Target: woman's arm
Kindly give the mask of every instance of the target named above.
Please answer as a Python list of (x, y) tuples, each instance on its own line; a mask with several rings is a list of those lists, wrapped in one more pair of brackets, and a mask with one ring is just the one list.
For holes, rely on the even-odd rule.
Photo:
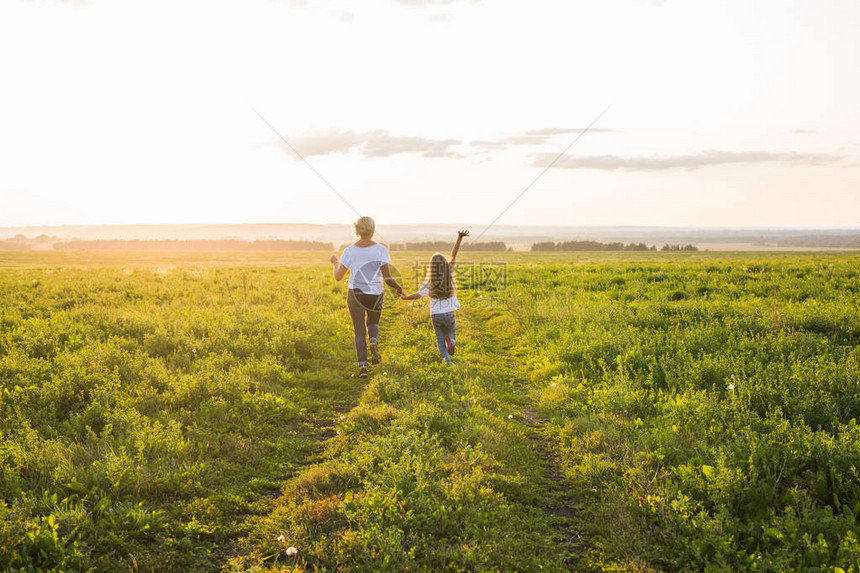
[(336, 254), (334, 254), (330, 257), (330, 261), (333, 266), (333, 274), (336, 281), (341, 281), (346, 275), (348, 268), (342, 265), (339, 260)]
[(421, 296), (418, 292), (411, 294), (407, 295), (404, 290), (404, 292), (401, 296), (401, 300), (415, 300), (421, 298), (422, 294)]
[(469, 230), (460, 230), (458, 233), (458, 237), (452, 251), (449, 262), (449, 265), (453, 267), (455, 264), (456, 256), (459, 250), (463, 238), (469, 235)]
[(380, 269), (382, 273), (384, 282), (396, 291), (398, 295), (402, 296), (405, 292), (403, 288), (393, 276), (391, 275), (389, 265), (385, 264), (380, 266)]

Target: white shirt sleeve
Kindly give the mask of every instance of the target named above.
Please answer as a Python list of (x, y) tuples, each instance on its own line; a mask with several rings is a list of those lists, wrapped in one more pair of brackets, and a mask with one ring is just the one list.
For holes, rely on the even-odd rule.
[(344, 266), (348, 268), (352, 265), (352, 250), (348, 246), (343, 252), (340, 258), (340, 263)]
[(417, 293), (421, 296), (429, 296), (429, 288), (427, 282), (425, 281), (419, 288)]

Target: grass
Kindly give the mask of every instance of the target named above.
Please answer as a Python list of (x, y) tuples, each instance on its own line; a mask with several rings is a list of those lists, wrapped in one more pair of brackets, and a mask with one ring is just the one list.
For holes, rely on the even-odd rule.
[[(569, 482), (585, 501), (576, 524), (591, 540), (589, 562), (599, 568), (677, 570), (734, 570), (857, 569), (858, 502), (856, 417), (860, 411), (860, 373), (857, 257), (815, 256), (686, 259), (665, 263), (546, 265), (536, 272), (520, 271), (504, 294), (525, 330), (531, 332), (530, 392), (542, 416), (547, 417), (546, 434)], [(537, 292), (533, 285), (539, 281), (549, 287)]]
[(0, 565), (9, 568), (124, 570), (132, 561), (146, 570), (211, 570), (226, 559), (231, 541), (241, 533), (249, 516), (267, 511), (281, 482), (319, 453), (337, 415), (353, 406), (360, 390), (343, 372), (350, 352), (339, 341), (346, 321), (334, 312), (341, 306), (340, 293), (325, 281), (321, 270), (309, 274), (299, 269), (194, 268), (175, 271), (105, 267), (94, 270), (76, 268), (18, 269), (3, 272), (0, 282), (5, 293), (0, 344), (0, 378), (2, 382), (0, 462)]
[[(462, 262), (506, 264), (462, 266), (457, 351), (452, 369), (440, 365), (425, 305), (388, 301), (382, 323), (383, 360), (367, 383), (353, 377), (354, 359), (343, 284), (335, 284), (318, 254), (154, 254), (12, 253), (0, 255), (0, 519), (0, 567), (11, 570), (174, 570), (178, 571), (381, 570), (760, 570), (858, 568), (857, 412), (860, 375), (856, 254), (574, 253), (467, 253)], [(393, 253), (406, 283), (415, 286), (412, 268), (428, 254)]]

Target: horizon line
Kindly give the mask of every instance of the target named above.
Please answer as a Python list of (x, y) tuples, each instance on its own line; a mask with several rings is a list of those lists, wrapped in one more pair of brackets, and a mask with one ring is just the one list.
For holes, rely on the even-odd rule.
[[(682, 225), (606, 224), (579, 225), (547, 224), (506, 224), (496, 225), (495, 228), (536, 228), (559, 229), (691, 229), (716, 230), (843, 230), (860, 231), (860, 223), (853, 225), (810, 224), (806, 225), (761, 225), (757, 226), (718, 224), (712, 225)], [(149, 227), (244, 227), (267, 226), (315, 226), (350, 227), (353, 222), (323, 223), (291, 222), (250, 222), (246, 223), (106, 223), (102, 224), (82, 223), (7, 225), (0, 224), (1, 229), (61, 228), (79, 227), (92, 228)], [(417, 226), (462, 227), (480, 226), (480, 223), (448, 223), (428, 221), (430, 222), (387, 223), (379, 227)]]

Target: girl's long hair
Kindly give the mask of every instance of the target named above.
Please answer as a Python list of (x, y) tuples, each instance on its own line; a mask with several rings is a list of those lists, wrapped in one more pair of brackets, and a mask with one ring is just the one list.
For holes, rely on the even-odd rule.
[(455, 285), (452, 270), (445, 256), (439, 253), (435, 253), (431, 258), (427, 276), (427, 281), (430, 297), (438, 299), (445, 299), (451, 297), (455, 291)]

